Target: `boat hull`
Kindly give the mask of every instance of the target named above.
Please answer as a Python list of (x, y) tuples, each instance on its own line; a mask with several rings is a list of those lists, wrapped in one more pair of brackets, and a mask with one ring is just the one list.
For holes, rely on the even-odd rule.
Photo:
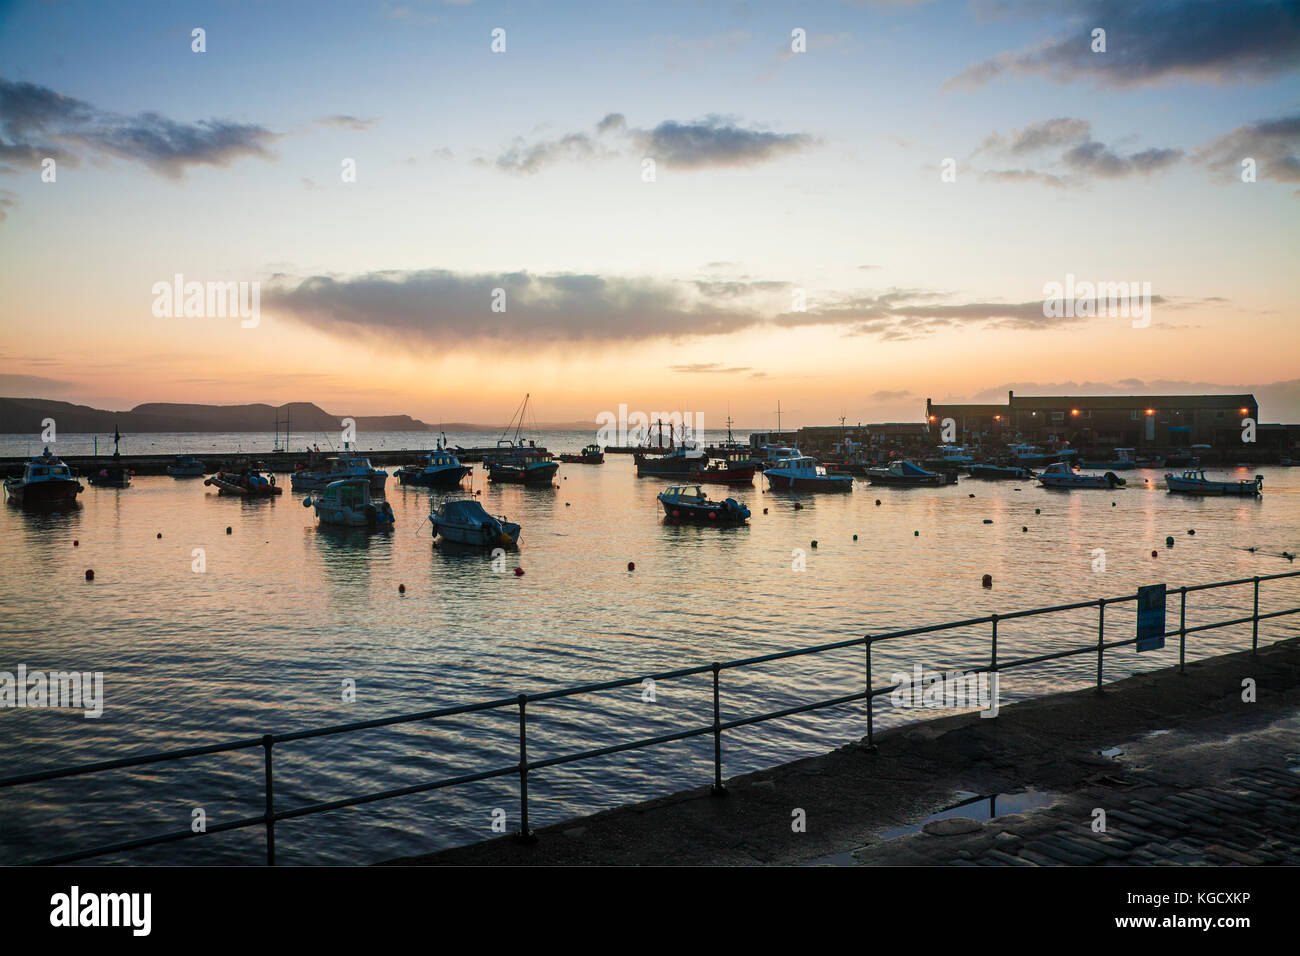
[(19, 479), (4, 481), (4, 487), (7, 498), (15, 504), (21, 505), (40, 506), (75, 502), (77, 495), (84, 490), (82, 485), (74, 480), (55, 480), (30, 482), (25, 484)]
[(938, 486), (948, 483), (944, 475), (936, 474), (924, 476), (900, 476), (895, 474), (878, 472), (868, 468), (867, 475), (869, 483), (876, 485), (911, 486)]
[(457, 466), (431, 471), (408, 472), (400, 470), (396, 473), (400, 484), (423, 487), (456, 487), (472, 470), (466, 466)]
[(810, 491), (817, 492), (844, 492), (851, 491), (853, 486), (853, 476), (839, 476), (829, 475), (813, 477), (781, 474), (769, 468), (764, 474), (772, 490)]
[(320, 522), (327, 525), (353, 527), (363, 527), (373, 530), (391, 530), (394, 525), (394, 516), (390, 507), (385, 501), (378, 504), (371, 504), (362, 508), (342, 507), (332, 507), (321, 502), (315, 502), (315, 513)]
[(1218, 482), (1214, 481), (1200, 482), (1166, 475), (1167, 490), (1174, 493), (1208, 496), (1239, 496), (1254, 497), (1261, 495), (1260, 482), (1248, 481)]
[(728, 501), (712, 502), (702, 505), (665, 500), (661, 496), (660, 501), (667, 518), (676, 521), (682, 520), (716, 524), (740, 524), (746, 522), (750, 516), (749, 510), (742, 505)]
[(751, 465), (721, 469), (702, 469), (692, 471), (689, 476), (691, 480), (704, 483), (729, 484), (751, 484), (757, 469), (757, 465)]
[(532, 466), (522, 466), (506, 463), (487, 463), (488, 481), (503, 483), (512, 483), (530, 485), (549, 485), (558, 470), (558, 464), (554, 462), (547, 462)]

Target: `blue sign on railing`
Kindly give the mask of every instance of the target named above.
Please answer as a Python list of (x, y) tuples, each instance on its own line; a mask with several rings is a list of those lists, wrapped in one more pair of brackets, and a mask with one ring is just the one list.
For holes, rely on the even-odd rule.
[(1140, 652), (1164, 648), (1166, 627), (1165, 619), (1166, 597), (1166, 584), (1139, 587), (1137, 597), (1137, 649)]

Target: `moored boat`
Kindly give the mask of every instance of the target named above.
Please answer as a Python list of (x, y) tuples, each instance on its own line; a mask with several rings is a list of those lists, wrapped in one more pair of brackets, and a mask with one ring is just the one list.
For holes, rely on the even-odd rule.
[(938, 454), (922, 459), (921, 464), (924, 468), (932, 471), (949, 470), (963, 470), (967, 468), (974, 462), (974, 458), (968, 454), (965, 446), (955, 445), (940, 445), (937, 450)]
[(433, 536), (459, 544), (486, 547), (514, 547), (522, 534), (520, 525), (509, 521), (504, 517), (495, 517), (489, 514), (476, 499), (469, 498), (446, 500), (429, 514)]
[(204, 480), (204, 485), (217, 488), (219, 495), (251, 497), (271, 497), (283, 494), (283, 488), (276, 485), (274, 475), (269, 479), (257, 471), (249, 468), (234, 470), (224, 470)]
[(291, 488), (295, 491), (322, 490), (334, 481), (355, 478), (364, 478), (369, 482), (372, 492), (383, 493), (388, 475), (386, 471), (374, 468), (368, 458), (346, 450), (338, 455), (328, 457), (321, 462), (294, 472), (291, 477)]
[(1058, 462), (1048, 466), (1038, 477), (1039, 482), (1046, 487), (1071, 489), (1078, 488), (1107, 489), (1126, 485), (1126, 480), (1109, 471), (1102, 475), (1078, 473), (1074, 470), (1069, 462)]
[(733, 498), (716, 501), (709, 498), (699, 485), (677, 485), (669, 487), (657, 495), (667, 517), (674, 520), (696, 520), (706, 523), (744, 523), (752, 513), (743, 503)]
[(731, 451), (711, 461), (704, 467), (697, 466), (690, 473), (690, 479), (697, 482), (730, 484), (752, 484), (758, 463), (751, 459), (747, 451)]
[(97, 471), (87, 476), (89, 483), (98, 487), (128, 488), (133, 472), (122, 463), (119, 447), (121, 436), (115, 426), (114, 443), (114, 452), (109, 462), (99, 467)]
[(1257, 496), (1262, 494), (1263, 475), (1256, 475), (1251, 479), (1238, 479), (1218, 480), (1208, 479), (1203, 469), (1187, 470), (1180, 477), (1170, 473), (1165, 475), (1167, 489), (1171, 492), (1202, 495), (1224, 495)]
[(1135, 455), (1135, 448), (1115, 448), (1115, 458), (1105, 461), (1079, 460), (1079, 466), (1084, 468), (1118, 470), (1131, 470), (1138, 467)]
[(945, 474), (929, 471), (909, 461), (892, 461), (888, 466), (867, 468), (865, 474), (870, 483), (875, 484), (913, 486), (930, 486), (951, 483)]
[(7, 499), (16, 505), (39, 506), (75, 503), (77, 494), (84, 490), (82, 485), (73, 477), (70, 469), (61, 459), (51, 453), (47, 446), (42, 454), (25, 463), (23, 473), (20, 477), (9, 478), (4, 481), (4, 488)]
[(517, 446), (508, 441), (498, 443), (498, 454), (485, 460), (484, 464), (490, 481), (532, 485), (549, 484), (559, 467), (550, 454), (538, 449), (525, 446)]
[(558, 456), (560, 462), (564, 463), (585, 464), (604, 464), (604, 454), (599, 445), (594, 443), (586, 446), (578, 453), (563, 453)]
[(463, 465), (457, 456), (440, 446), (437, 450), (421, 457), (418, 463), (404, 466), (396, 471), (399, 484), (426, 487), (452, 487), (458, 485), (471, 470), (469, 466)]
[(177, 455), (172, 464), (166, 465), (166, 473), (174, 478), (201, 477), (205, 474), (205, 466), (203, 462), (193, 456)]
[(853, 476), (845, 474), (832, 474), (813, 457), (800, 455), (796, 454), (790, 458), (782, 459), (768, 466), (763, 472), (772, 490), (820, 491), (851, 491), (853, 487)]
[(989, 464), (974, 464), (969, 467), (968, 472), (969, 478), (982, 479), (1006, 479), (1029, 480), (1034, 478), (1035, 474), (1031, 469), (1016, 466)]
[(395, 518), (391, 505), (385, 501), (375, 502), (371, 496), (369, 479), (364, 478), (339, 479), (329, 484), (319, 494), (302, 499), (304, 507), (314, 507), (316, 516), (321, 523), (351, 527), (364, 527), (374, 530), (384, 530), (393, 528)]
[(659, 477), (691, 477), (694, 472), (700, 470), (707, 465), (707, 457), (704, 450), (682, 446), (663, 454), (658, 454), (645, 451), (634, 453), (634, 459), (638, 477), (650, 476)]

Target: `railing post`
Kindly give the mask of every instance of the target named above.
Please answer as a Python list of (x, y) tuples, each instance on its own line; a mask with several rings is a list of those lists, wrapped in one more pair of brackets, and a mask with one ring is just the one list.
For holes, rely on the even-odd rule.
[(527, 695), (520, 693), (517, 698), (519, 711), (519, 780), (521, 821), (519, 830), (515, 835), (515, 841), (523, 843), (531, 843), (536, 841), (536, 837), (529, 827), (528, 810), (528, 774), (526, 709)]
[(1096, 694), (1102, 695), (1104, 646), (1104, 617), (1105, 599), (1098, 599), (1099, 614), (1098, 623), (1098, 636)]
[(869, 634), (864, 640), (865, 654), (865, 668), (867, 728), (868, 732), (866, 750), (873, 753), (877, 750), (874, 742), (874, 702), (872, 676), (872, 638)]
[(1179, 665), (1179, 674), (1185, 674), (1186, 624), (1186, 597), (1187, 589), (1185, 585), (1180, 588), (1180, 613), (1179, 636), (1180, 642)]
[(711, 794), (716, 797), (727, 796), (727, 791), (722, 781), (721, 737), (722, 732), (720, 710), (720, 665), (717, 661), (712, 663), (713, 684), (713, 725), (714, 747), (714, 780), (711, 790)]
[(275, 866), (275, 849), (273, 777), (272, 750), (274, 739), (272, 735), (267, 734), (262, 737), (262, 744), (264, 749), (265, 783), (264, 787), (265, 797), (265, 818), (267, 866)]
[(1254, 576), (1253, 581), (1254, 601), (1253, 605), (1252, 626), (1252, 656), (1257, 656), (1258, 638), (1259, 606), (1259, 586), (1260, 580), (1259, 576)]

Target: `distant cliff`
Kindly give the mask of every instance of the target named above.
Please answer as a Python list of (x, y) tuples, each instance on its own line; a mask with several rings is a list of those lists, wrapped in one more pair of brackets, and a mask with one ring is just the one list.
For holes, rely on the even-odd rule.
[[(277, 407), (266, 404), (222, 406), (190, 404), (146, 403), (127, 411), (106, 411), (60, 401), (29, 398), (0, 398), (0, 434), (40, 434), (44, 418), (53, 418), (60, 433), (111, 433), (116, 426), (124, 434), (158, 432), (272, 432), (278, 415), (282, 429), (287, 415), (291, 432), (302, 435), (318, 432), (337, 432), (346, 414), (332, 415), (313, 403), (291, 403)], [(366, 416), (353, 415), (358, 432), (425, 431), (437, 428), (407, 415)], [(445, 428), (458, 429), (466, 426), (450, 422)]]

